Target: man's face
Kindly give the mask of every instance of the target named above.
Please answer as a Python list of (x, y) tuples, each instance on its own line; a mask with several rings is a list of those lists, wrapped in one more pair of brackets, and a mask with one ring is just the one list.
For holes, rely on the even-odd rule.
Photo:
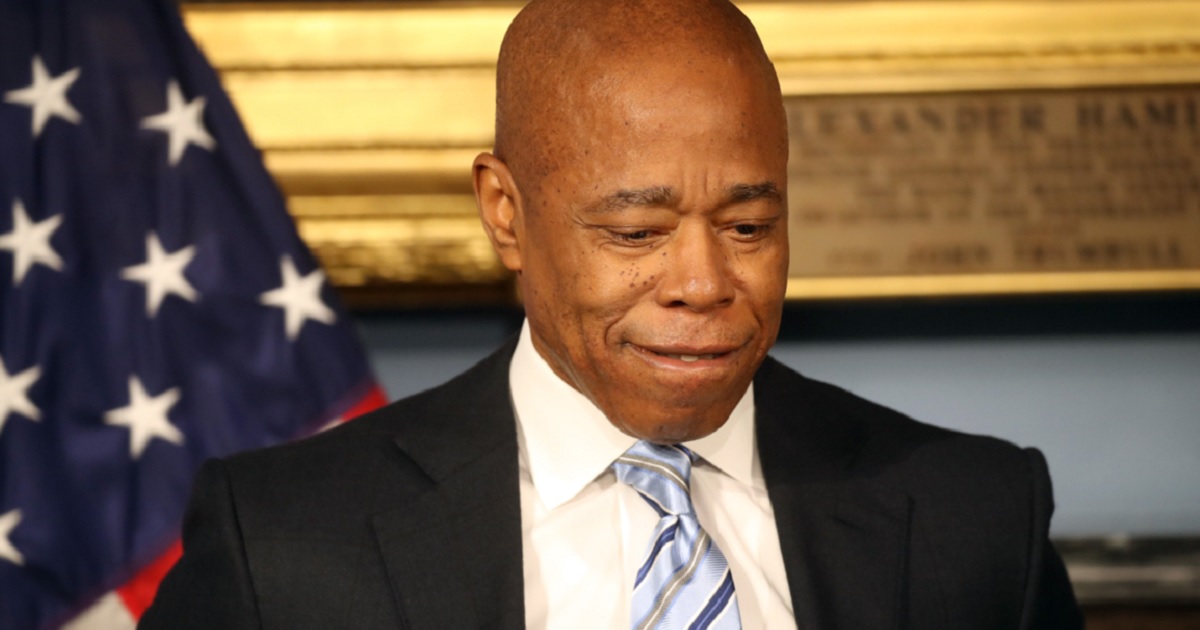
[(697, 64), (699, 69), (646, 65), (591, 86), (566, 123), (549, 170), (530, 191), (522, 181), (523, 201), (515, 226), (520, 240), (520, 282), (535, 346), (559, 376), (592, 400), (622, 432), (666, 444), (699, 438), (719, 429), (745, 391), (778, 332), (788, 264), (786, 209), (786, 129), (776, 93), (732, 63)]

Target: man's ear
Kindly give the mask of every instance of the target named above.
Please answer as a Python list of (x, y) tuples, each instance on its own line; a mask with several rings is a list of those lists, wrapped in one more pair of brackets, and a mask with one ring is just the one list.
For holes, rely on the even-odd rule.
[(473, 166), (473, 185), (482, 223), (501, 262), (510, 270), (518, 272), (522, 269), (520, 240), (517, 229), (520, 197), (512, 174), (504, 162), (492, 154), (485, 152), (475, 158)]

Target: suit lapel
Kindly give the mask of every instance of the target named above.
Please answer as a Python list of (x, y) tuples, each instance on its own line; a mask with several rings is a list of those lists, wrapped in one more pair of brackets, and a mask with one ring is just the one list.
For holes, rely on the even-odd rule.
[(524, 601), (518, 461), (515, 422), (508, 393), (508, 365), (515, 343), (509, 344), (468, 372), (445, 385), (421, 395), (410, 404), (395, 439), (400, 452), (419, 467), (428, 478), (429, 485), (391, 511), (376, 515), (371, 523), (405, 627), (415, 630), (449, 628), (524, 628)]
[(908, 505), (904, 497), (870, 496), (847, 488), (819, 487), (804, 488), (784, 485), (771, 488), (769, 492), (774, 507), (797, 625), (806, 629), (852, 628), (866, 630), (892, 630), (900, 627), (908, 528)]
[(806, 630), (849, 628), (865, 630), (892, 630), (901, 627), (909, 529), (910, 499), (906, 494), (880, 484), (874, 475), (855, 469), (860, 454), (868, 445), (858, 417), (827, 404), (826, 396), (801, 377), (769, 358), (756, 378), (756, 393), (758, 448), (775, 515), (797, 624)]

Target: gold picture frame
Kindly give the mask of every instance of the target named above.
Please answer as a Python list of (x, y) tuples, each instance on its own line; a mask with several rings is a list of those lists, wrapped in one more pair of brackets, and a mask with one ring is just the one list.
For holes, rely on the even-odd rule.
[[(495, 60), (501, 38), (520, 3), (183, 4), (186, 24), (215, 67), (289, 202), (302, 235), (322, 260), (332, 281), (359, 304), (384, 306), (513, 300), (510, 275), (497, 263), (476, 217), (469, 176), (472, 157), (491, 146)], [(978, 93), (1020, 90), (1200, 85), (1200, 3), (1189, 0), (895, 0), (887, 2), (744, 2), (739, 4), (754, 22), (778, 70), (785, 97)], [(790, 278), (787, 295), (792, 300), (1099, 291), (1190, 290), (1200, 288), (1200, 268), (999, 273), (871, 274)]]

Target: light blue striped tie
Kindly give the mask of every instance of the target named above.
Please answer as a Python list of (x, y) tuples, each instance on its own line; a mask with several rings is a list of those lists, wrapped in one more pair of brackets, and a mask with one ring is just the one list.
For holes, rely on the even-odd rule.
[(726, 558), (698, 522), (690, 496), (690, 471), (695, 455), (683, 446), (665, 446), (639, 441), (614, 462), (612, 467), (619, 480), (633, 487), (661, 517), (649, 544), (646, 558), (636, 575), (631, 610), (631, 628), (638, 630), (666, 630), (741, 629), (740, 618), (733, 581)]

